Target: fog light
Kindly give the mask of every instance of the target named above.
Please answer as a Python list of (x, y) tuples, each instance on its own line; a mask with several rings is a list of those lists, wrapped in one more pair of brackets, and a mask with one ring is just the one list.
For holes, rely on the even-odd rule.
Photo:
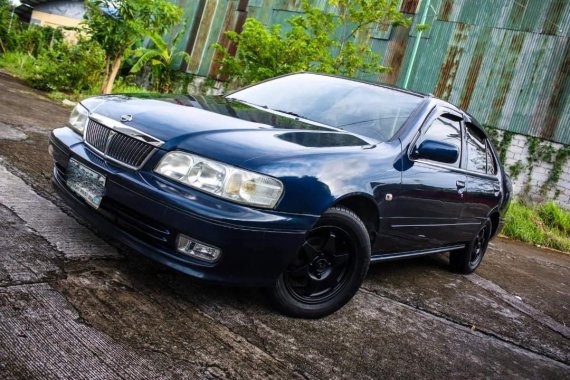
[(177, 249), (180, 253), (205, 261), (209, 262), (213, 262), (217, 261), (221, 254), (221, 250), (219, 248), (208, 245), (193, 239), (185, 235), (179, 234), (177, 241)]

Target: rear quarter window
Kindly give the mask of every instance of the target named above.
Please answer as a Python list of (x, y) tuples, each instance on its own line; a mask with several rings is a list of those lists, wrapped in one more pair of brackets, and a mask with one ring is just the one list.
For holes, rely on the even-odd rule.
[(467, 170), (478, 173), (493, 175), (496, 173), (496, 164), (488, 141), (484, 134), (475, 126), (468, 123), (466, 124), (467, 140), (467, 161), (466, 166)]

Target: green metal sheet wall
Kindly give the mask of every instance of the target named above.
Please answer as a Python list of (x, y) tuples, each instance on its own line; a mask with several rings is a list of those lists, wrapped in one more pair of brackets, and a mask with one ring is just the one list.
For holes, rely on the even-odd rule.
[[(408, 87), (413, 90), (436, 95), (466, 109), (483, 123), (501, 129), (570, 144), (570, 0), (431, 0), (427, 21), (432, 26), (422, 37)], [(187, 70), (200, 75), (214, 75), (218, 66), (213, 61), (211, 45), (215, 42), (227, 44), (222, 31), (238, 29), (246, 17), (255, 17), (267, 25), (284, 22), (286, 18), (300, 11), (300, 2), (293, 0), (177, 0), (178, 4), (185, 7), (190, 24), (194, 24), (193, 32), (189, 30), (185, 43), (193, 58)], [(383, 64), (393, 68), (392, 72), (365, 79), (401, 85), (417, 33), (416, 28), (393, 27), (375, 32), (371, 42), (373, 50), (383, 55)], [(423, 0), (401, 0), (401, 9), (414, 17), (415, 24), (427, 2)], [(327, 0), (320, 0), (315, 3), (324, 8), (328, 6)], [(201, 16), (196, 18), (196, 12), (202, 10)]]

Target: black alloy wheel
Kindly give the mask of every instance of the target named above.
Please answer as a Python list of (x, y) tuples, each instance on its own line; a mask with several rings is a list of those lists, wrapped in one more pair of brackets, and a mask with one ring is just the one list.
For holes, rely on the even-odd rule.
[(481, 263), (487, 249), (491, 235), (492, 227), (491, 223), (488, 219), (481, 227), (474, 238), (466, 247), (466, 248), (460, 251), (450, 253), (450, 267), (455, 272), (466, 274), (474, 272)]
[(479, 265), (487, 246), (488, 242), (488, 238), (489, 232), (486, 224), (479, 232), (475, 238), (471, 251), (470, 258), (470, 265), (475, 267)]
[(336, 226), (322, 226), (313, 230), (303, 245), (296, 260), (289, 266), (284, 275), (284, 282), (288, 289), (295, 298), (302, 302), (311, 303), (317, 303), (333, 297), (346, 283), (351, 273), (354, 269), (354, 261), (356, 246), (347, 232)]
[(276, 285), (271, 291), (271, 295), (276, 306), (284, 313), (292, 316), (308, 318), (318, 318), (329, 314), (341, 307), (351, 299), (358, 289), (366, 274), (370, 259), (370, 241), (368, 233), (364, 225), (357, 215), (347, 209), (339, 207), (335, 207), (326, 211), (313, 229), (308, 233), (305, 241), (290, 264), (281, 275)]

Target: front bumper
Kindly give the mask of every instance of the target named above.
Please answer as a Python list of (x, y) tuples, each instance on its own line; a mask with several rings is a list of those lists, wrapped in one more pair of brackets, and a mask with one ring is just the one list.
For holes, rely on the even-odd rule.
[[(232, 203), (195, 190), (187, 188), (152, 173), (152, 169), (165, 152), (158, 151), (140, 171), (132, 171), (105, 161), (87, 147), (79, 136), (68, 128), (61, 128), (53, 131), (50, 137), (50, 151), (54, 161), (53, 182), (57, 190), (74, 211), (100, 231), (150, 258), (176, 270), (204, 280), (231, 284), (258, 286), (272, 285), (291, 260), (304, 241), (306, 233), (317, 220), (318, 216), (280, 213), (272, 210), (260, 210)], [(99, 209), (95, 210), (69, 189), (66, 184), (66, 167), (72, 157), (107, 177), (105, 195)], [(175, 248), (176, 237), (181, 233), (221, 249), (223, 254), (218, 261), (212, 264), (200, 261), (177, 252)]]

